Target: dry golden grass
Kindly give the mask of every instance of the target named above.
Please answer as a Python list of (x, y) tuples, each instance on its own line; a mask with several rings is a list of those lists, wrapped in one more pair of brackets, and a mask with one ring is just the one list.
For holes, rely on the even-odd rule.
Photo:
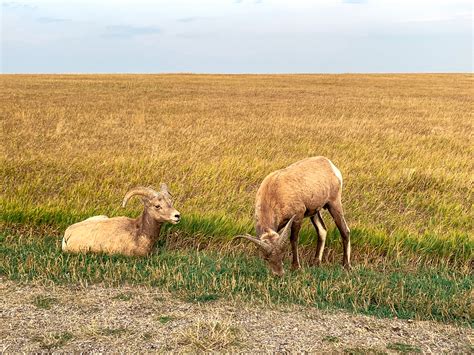
[(453, 234), (472, 234), (473, 126), (472, 75), (238, 75), (73, 75), (35, 76), (3, 75), (1, 91), (3, 139), (1, 161), (3, 214), (21, 210), (27, 216), (41, 208), (41, 213), (87, 214), (94, 212), (117, 214), (120, 198), (129, 187), (140, 184), (156, 185), (161, 181), (169, 182), (183, 215), (222, 216), (251, 225), (254, 195), (261, 180), (270, 172), (297, 160), (314, 155), (329, 156), (342, 171), (345, 179), (344, 202), (350, 225), (391, 233), (401, 231), (414, 234), (431, 233), (443, 238)]
[(239, 342), (239, 329), (231, 324), (230, 322), (223, 322), (214, 320), (208, 321), (203, 321), (199, 319), (193, 325), (181, 333), (178, 340), (178, 344), (185, 347), (184, 352), (192, 351), (190, 352), (202, 351), (204, 352), (221, 351), (229, 347), (237, 345)]

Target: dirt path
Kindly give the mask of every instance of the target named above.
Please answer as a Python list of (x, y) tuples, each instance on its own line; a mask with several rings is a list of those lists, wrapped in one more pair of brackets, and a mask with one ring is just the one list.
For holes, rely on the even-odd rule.
[(23, 285), (0, 278), (0, 352), (59, 351), (63, 352), (80, 351), (128, 351), (132, 352), (213, 350), (218, 351), (315, 351), (380, 352), (447, 352), (466, 353), (472, 351), (473, 329), (438, 323), (380, 319), (341, 312), (331, 312), (295, 306), (267, 309), (229, 300), (221, 300), (202, 303), (190, 303), (154, 289), (141, 287), (127, 287), (109, 288), (100, 286), (80, 287), (49, 287), (29, 284)]

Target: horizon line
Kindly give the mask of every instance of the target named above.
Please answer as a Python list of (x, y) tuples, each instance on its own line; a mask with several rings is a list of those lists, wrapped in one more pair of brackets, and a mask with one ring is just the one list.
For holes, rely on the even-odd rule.
[(266, 73), (252, 72), (196, 72), (178, 71), (176, 72), (13, 72), (9, 73), (1, 72), (0, 75), (230, 75), (234, 76), (241, 75), (387, 75), (391, 74), (396, 75), (425, 74), (423, 75), (437, 74), (441, 75), (456, 74), (474, 74), (473, 71), (418, 71), (419, 72), (411, 71), (375, 72), (297, 72), (270, 72)]

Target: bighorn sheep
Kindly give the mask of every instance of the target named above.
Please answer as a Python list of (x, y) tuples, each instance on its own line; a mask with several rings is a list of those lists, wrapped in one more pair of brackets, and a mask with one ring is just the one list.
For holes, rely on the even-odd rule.
[(166, 185), (162, 183), (160, 193), (150, 188), (138, 187), (128, 191), (123, 200), (122, 207), (125, 207), (129, 199), (136, 195), (141, 196), (144, 204), (144, 212), (137, 218), (119, 217), (109, 218), (105, 216), (95, 216), (72, 225), (66, 229), (62, 243), (62, 251), (67, 252), (102, 252), (110, 254), (121, 254), (131, 256), (145, 256), (151, 252), (160, 233), (161, 226), (164, 222), (179, 223), (181, 214), (173, 207), (170, 194)]
[(321, 208), (327, 209), (333, 218), (341, 234), (343, 245), (343, 264), (345, 268), (350, 269), (350, 231), (345, 221), (341, 202), (342, 184), (342, 174), (330, 160), (321, 156), (304, 159), (270, 174), (265, 178), (257, 191), (255, 213), (257, 238), (250, 235), (237, 236), (251, 241), (260, 247), (263, 257), (267, 262), (273, 274), (279, 276), (284, 274), (282, 261), (284, 257), (286, 240), (290, 237), (292, 252), (292, 269), (300, 268), (297, 245), (302, 222), (305, 217), (310, 217), (318, 237), (316, 251), (317, 264), (321, 263), (326, 238), (327, 230), (320, 213)]

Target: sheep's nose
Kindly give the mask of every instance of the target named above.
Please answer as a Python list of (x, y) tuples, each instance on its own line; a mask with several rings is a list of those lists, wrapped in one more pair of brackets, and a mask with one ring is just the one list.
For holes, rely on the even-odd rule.
[(179, 220), (180, 218), (180, 214), (178, 213), (174, 215), (175, 218)]

